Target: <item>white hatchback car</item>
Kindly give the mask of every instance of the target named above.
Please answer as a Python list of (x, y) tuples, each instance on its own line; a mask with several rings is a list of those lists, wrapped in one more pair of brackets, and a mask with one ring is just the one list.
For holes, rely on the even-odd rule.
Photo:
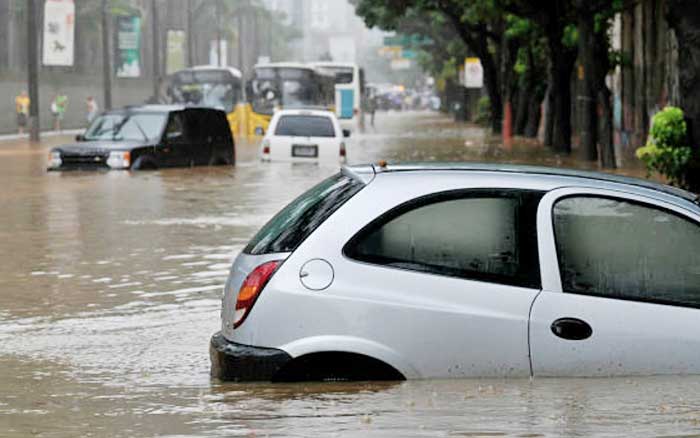
[(345, 139), (350, 136), (350, 131), (342, 129), (336, 115), (329, 111), (301, 109), (289, 109), (275, 112), (270, 122), (268, 131), (261, 142), (260, 151), (260, 156), (263, 161), (315, 162), (322, 161), (338, 163), (346, 160), (346, 146)]
[(213, 376), (226, 380), (381, 379), (510, 376), (596, 376), (700, 373), (700, 208), (695, 194), (646, 181), (603, 174), (509, 165), (431, 164), (427, 165), (347, 167), (296, 199), (261, 229), (235, 261), (224, 291), (221, 331), (213, 336), (210, 347)]

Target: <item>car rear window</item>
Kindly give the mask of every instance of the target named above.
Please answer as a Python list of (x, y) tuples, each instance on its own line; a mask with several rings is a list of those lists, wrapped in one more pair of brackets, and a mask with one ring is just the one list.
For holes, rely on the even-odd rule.
[(280, 117), (275, 131), (275, 135), (280, 136), (293, 136), (316, 137), (335, 137), (335, 131), (331, 118), (324, 116), (300, 115), (288, 115)]
[(319, 226), (339, 208), (364, 187), (364, 184), (348, 176), (339, 173), (325, 180), (309, 190), (290, 203), (267, 223), (253, 238), (245, 248), (244, 253), (255, 255), (284, 252), (292, 252)]

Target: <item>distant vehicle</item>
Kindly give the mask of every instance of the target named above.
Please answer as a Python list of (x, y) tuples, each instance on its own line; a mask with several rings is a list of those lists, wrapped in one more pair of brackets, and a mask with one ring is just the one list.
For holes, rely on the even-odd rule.
[(263, 161), (284, 161), (307, 162), (325, 161), (337, 163), (346, 159), (347, 150), (346, 149), (345, 138), (350, 136), (350, 131), (342, 129), (336, 116), (331, 111), (309, 110), (280, 110), (275, 113), (269, 126), (269, 130), (265, 135), (261, 143), (260, 156)]
[(208, 165), (235, 165), (235, 146), (224, 112), (219, 110), (168, 105), (143, 105), (105, 112), (96, 117), (84, 133), (76, 137), (77, 143), (59, 146), (50, 150), (48, 170), (86, 169), (153, 169), (166, 167)]
[(364, 70), (354, 63), (328, 62), (314, 62), (309, 64), (323, 72), (333, 75), (335, 79), (335, 111), (336, 115), (344, 126), (353, 127), (364, 125), (364, 100), (366, 96)]
[(251, 104), (251, 112), (249, 118), (249, 135), (255, 134), (260, 135), (264, 131), (268, 131), (268, 126), (274, 112), (280, 109), (316, 108), (330, 110), (334, 107), (335, 85), (335, 76), (320, 71), (308, 65), (297, 63), (268, 63), (254, 66), (253, 77), (249, 82), (247, 96)]
[(262, 228), (235, 260), (224, 291), (221, 330), (211, 340), (212, 374), (224, 380), (384, 379), (516, 376), (596, 376), (700, 373), (700, 208), (697, 195), (648, 181), (603, 174), (524, 166), (457, 164), (350, 166), (298, 197)]
[(237, 69), (229, 67), (208, 66), (204, 65), (185, 69), (174, 72), (168, 77), (167, 96), (170, 103), (201, 107), (207, 107), (219, 109), (225, 112), (233, 135), (240, 133), (240, 125), (245, 119), (242, 113), (246, 109), (239, 104), (243, 102), (243, 85), (241, 72)]

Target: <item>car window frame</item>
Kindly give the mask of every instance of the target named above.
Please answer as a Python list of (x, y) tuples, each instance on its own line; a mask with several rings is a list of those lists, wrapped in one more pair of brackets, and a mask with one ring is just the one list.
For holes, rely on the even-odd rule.
[[(541, 266), (541, 258), (539, 254), (539, 241), (536, 225), (539, 205), (546, 194), (544, 190), (509, 188), (496, 188), (472, 188), (441, 191), (420, 196), (402, 203), (384, 212), (375, 218), (353, 235), (342, 247), (342, 255), (350, 261), (378, 267), (429, 275), (435, 275), (469, 281), (482, 282), (497, 285), (538, 290), (542, 289)], [(534, 262), (532, 278), (527, 281), (519, 281), (521, 277), (508, 277), (495, 274), (464, 271), (468, 275), (458, 275), (456, 268), (454, 273), (447, 273), (447, 269), (419, 269), (375, 263), (371, 261), (356, 258), (349, 249), (363, 238), (372, 233), (394, 219), (407, 213), (423, 207), (447, 201), (463, 199), (494, 198), (511, 198), (528, 194), (537, 197), (533, 201), (530, 222), (533, 229), (534, 237), (530, 240), (530, 244), (527, 252), (521, 255), (522, 259), (530, 259)], [(524, 231), (520, 230), (517, 234), (520, 246)]]
[[(557, 253), (557, 262), (560, 272), (560, 280), (563, 283), (561, 275), (561, 263), (557, 243), (557, 232), (555, 222), (555, 208), (559, 203), (568, 199), (578, 199), (585, 198), (615, 201), (664, 213), (681, 219), (694, 224), (700, 231), (700, 221), (695, 220), (673, 210), (650, 203), (636, 200), (625, 199), (619, 196), (586, 194), (581, 194), (577, 195), (571, 194), (559, 198), (553, 203), (551, 212), (555, 246)], [(700, 303), (696, 304), (676, 302), (660, 299), (629, 296), (613, 296), (602, 293), (596, 294), (565, 290), (562, 283), (562, 292), (566, 294), (597, 297), (607, 299), (665, 305), (679, 307), (700, 309)]]
[(664, 210), (700, 225), (700, 212), (684, 206), (685, 201), (679, 199), (677, 203), (661, 199), (668, 196), (660, 194), (659, 198), (633, 191), (628, 191), (623, 188), (615, 189), (605, 189), (597, 187), (577, 186), (579, 187), (564, 187), (550, 191), (541, 199), (537, 214), (538, 242), (543, 285), (543, 291), (580, 296), (589, 296), (601, 299), (607, 299), (650, 304), (666, 305), (685, 308), (697, 308), (678, 304), (663, 303), (631, 298), (627, 299), (594, 295), (586, 295), (563, 291), (554, 228), (554, 207), (557, 202), (565, 198), (584, 196), (609, 198)]

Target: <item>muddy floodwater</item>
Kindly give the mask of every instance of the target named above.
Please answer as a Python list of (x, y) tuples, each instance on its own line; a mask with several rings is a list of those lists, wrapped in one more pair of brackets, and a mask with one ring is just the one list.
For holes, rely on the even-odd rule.
[[(208, 341), (219, 326), (220, 296), (230, 263), (251, 235), (279, 208), (313, 184), (338, 170), (337, 166), (295, 165), (257, 162), (255, 145), (239, 145), (237, 167), (179, 169), (151, 172), (45, 173), (47, 148), (70, 138), (52, 136), (39, 146), (22, 141), (0, 141), (0, 437), (155, 436), (382, 436), (475, 437), (700, 436), (700, 377), (679, 377), (615, 379), (430, 380), (389, 383), (240, 384), (222, 383), (209, 379)], [(428, 113), (378, 113), (377, 128), (354, 134), (347, 146), (351, 164), (379, 160), (486, 160), (570, 166), (574, 161), (551, 155), (530, 141), (504, 147), (476, 127), (455, 124), (440, 115)], [(641, 171), (632, 165), (621, 172), (636, 175)]]

